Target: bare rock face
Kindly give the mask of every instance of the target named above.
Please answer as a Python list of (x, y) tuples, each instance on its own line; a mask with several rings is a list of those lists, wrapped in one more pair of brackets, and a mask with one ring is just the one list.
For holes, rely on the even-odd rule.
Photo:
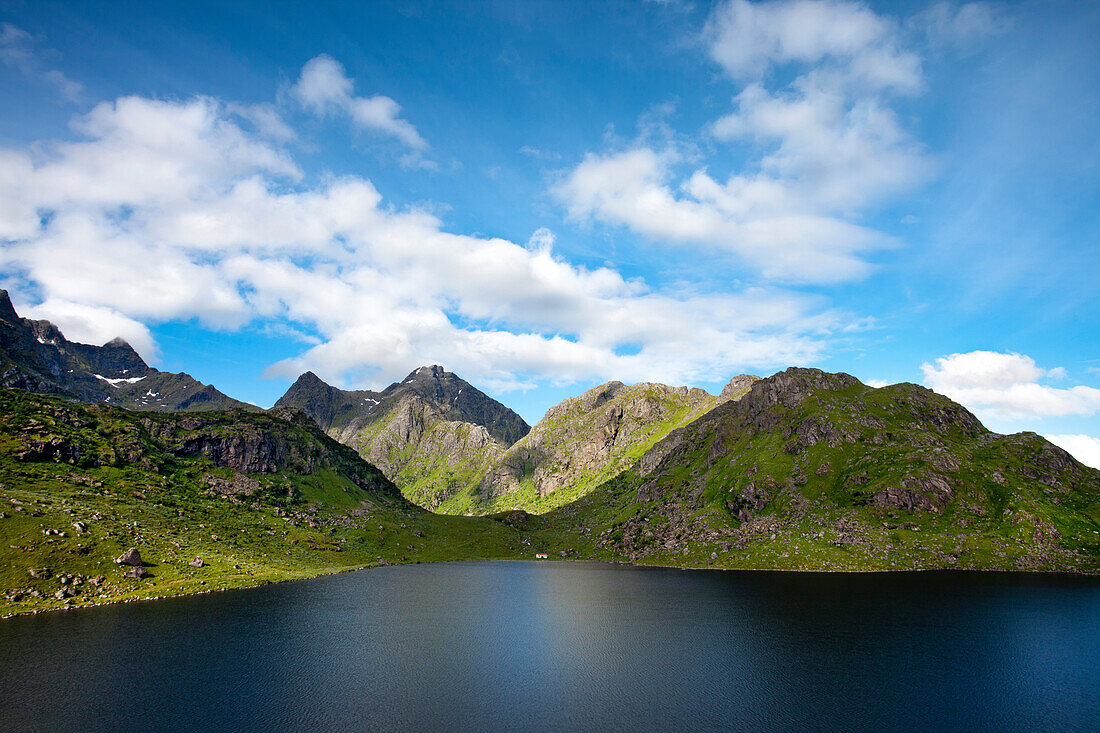
[(125, 565), (138, 567), (142, 566), (142, 559), (139, 551), (135, 548), (130, 548), (117, 558), (115, 559), (114, 563)]
[(728, 384), (723, 389), (719, 396), (719, 403), (735, 399), (739, 399), (747, 393), (755, 382), (760, 381), (759, 377), (752, 375), (742, 374), (732, 378)]
[(215, 494), (225, 496), (247, 496), (261, 490), (261, 485), (256, 479), (236, 471), (229, 478), (212, 474), (204, 474), (203, 481), (210, 487), (209, 491)]

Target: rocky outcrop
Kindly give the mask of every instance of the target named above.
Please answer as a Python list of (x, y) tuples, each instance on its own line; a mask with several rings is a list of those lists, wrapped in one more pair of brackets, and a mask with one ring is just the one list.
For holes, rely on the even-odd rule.
[(129, 566), (140, 567), (143, 563), (140, 553), (136, 548), (130, 548), (114, 560), (115, 563)]

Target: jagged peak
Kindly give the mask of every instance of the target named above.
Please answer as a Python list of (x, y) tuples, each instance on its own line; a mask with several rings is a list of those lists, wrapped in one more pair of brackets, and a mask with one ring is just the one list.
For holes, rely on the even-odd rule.
[(406, 376), (403, 382), (432, 379), (441, 379), (453, 374), (447, 372), (441, 365), (425, 365), (416, 368)]
[(10, 322), (20, 319), (10, 299), (8, 291), (4, 289), (0, 289), (0, 319)]
[(316, 374), (310, 370), (307, 370), (296, 379), (293, 386), (299, 386), (314, 385), (318, 384), (326, 386), (330, 386)]
[(116, 337), (102, 345), (105, 348), (109, 347), (114, 348), (126, 348), (132, 350), (132, 346), (127, 341), (121, 337)]

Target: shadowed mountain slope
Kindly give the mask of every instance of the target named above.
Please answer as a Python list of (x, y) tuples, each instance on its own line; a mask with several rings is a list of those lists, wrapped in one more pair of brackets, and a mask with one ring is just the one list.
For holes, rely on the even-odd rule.
[(55, 325), (48, 321), (20, 318), (14, 309), (6, 291), (0, 289), (0, 387), (17, 388), (35, 392), (63, 395), (86, 403), (106, 403), (134, 410), (165, 411), (196, 411), (240, 408), (258, 411), (258, 407), (231, 398), (209, 385), (205, 385), (184, 373), (167, 373), (148, 366), (126, 341), (116, 338), (101, 346), (69, 342)]

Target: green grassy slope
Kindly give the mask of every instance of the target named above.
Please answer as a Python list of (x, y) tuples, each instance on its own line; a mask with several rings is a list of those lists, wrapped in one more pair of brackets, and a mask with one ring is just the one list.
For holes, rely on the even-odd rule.
[(964, 408), (924, 388), (908, 383), (875, 390), (848, 376), (793, 369), (758, 383), (744, 399), (723, 405), (665, 439), (628, 472), (581, 499), (542, 518), (543, 528), (571, 528), (587, 538), (578, 552), (653, 564), (757, 568), (872, 570), (931, 568), (1029, 569), (1097, 572), (1100, 568), (1100, 472), (1078, 464), (1066, 453), (1035, 434), (1001, 436), (990, 433)]
[[(304, 414), (258, 415), (239, 411), (193, 415), (134, 413), (102, 405), (82, 405), (17, 390), (0, 390), (0, 611), (5, 614), (246, 586), (383, 563), (531, 557), (528, 535), (500, 521), (433, 515), (406, 501), (380, 473), (347, 448), (326, 437)], [(150, 578), (129, 579), (113, 560), (130, 547), (139, 549)], [(54, 597), (66, 587), (77, 591), (72, 597)], [(201, 569), (188, 565), (197, 556), (204, 560)]]

